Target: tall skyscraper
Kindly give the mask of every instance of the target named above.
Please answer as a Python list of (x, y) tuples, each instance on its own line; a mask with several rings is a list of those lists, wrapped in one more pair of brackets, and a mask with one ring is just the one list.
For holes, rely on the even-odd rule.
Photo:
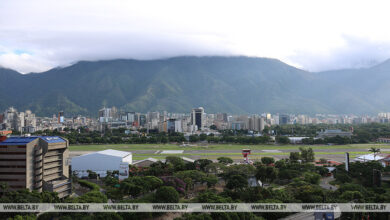
[(63, 123), (64, 121), (64, 112), (62, 111), (61, 110), (58, 114), (58, 123)]
[(202, 130), (203, 128), (203, 123), (204, 109), (203, 107), (199, 107), (199, 108), (192, 109), (191, 116), (191, 123), (192, 125), (196, 125), (198, 130)]
[(288, 115), (279, 115), (279, 123), (280, 125), (289, 124), (290, 122), (290, 116)]
[(147, 121), (146, 120), (146, 115), (142, 114), (139, 116), (140, 125), (139, 123), (140, 126), (144, 126), (145, 125)]

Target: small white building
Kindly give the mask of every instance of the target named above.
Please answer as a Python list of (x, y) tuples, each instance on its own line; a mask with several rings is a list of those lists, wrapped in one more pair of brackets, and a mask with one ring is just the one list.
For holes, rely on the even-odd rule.
[(302, 142), (304, 138), (305, 139), (309, 137), (288, 137), (290, 141), (291, 144), (300, 144), (304, 143)]
[(152, 164), (157, 162), (160, 160), (153, 158), (148, 158), (146, 159), (137, 161), (132, 164), (133, 165), (137, 167), (148, 167)]
[(121, 151), (109, 149), (106, 150), (90, 153), (75, 157), (73, 157), (71, 162), (72, 170), (76, 172), (79, 177), (83, 177), (88, 176), (87, 169), (97, 173), (101, 177), (105, 177), (107, 172), (107, 171), (111, 171), (120, 170), (121, 165), (125, 164), (123, 163), (132, 164), (132, 153), (130, 152)]
[(377, 161), (381, 163), (383, 167), (389, 166), (390, 159), (390, 155), (388, 154), (366, 154), (368, 155), (363, 155), (355, 158), (354, 161), (366, 162), (373, 161)]

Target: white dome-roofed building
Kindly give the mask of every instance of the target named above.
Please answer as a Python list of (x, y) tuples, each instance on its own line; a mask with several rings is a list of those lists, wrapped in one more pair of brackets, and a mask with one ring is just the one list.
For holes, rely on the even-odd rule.
[(72, 170), (76, 172), (79, 177), (83, 177), (88, 176), (87, 169), (97, 173), (101, 177), (105, 177), (108, 170), (109, 171), (114, 171), (123, 169), (123, 165), (127, 163), (127, 166), (132, 163), (132, 153), (130, 152), (108, 149), (106, 150), (90, 153), (75, 157), (73, 157), (71, 162)]

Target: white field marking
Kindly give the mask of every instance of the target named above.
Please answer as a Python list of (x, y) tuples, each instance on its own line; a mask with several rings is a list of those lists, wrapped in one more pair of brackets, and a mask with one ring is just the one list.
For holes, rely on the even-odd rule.
[(264, 152), (276, 153), (280, 153), (283, 151), (277, 150), (261, 150)]
[(165, 151), (161, 151), (160, 154), (181, 154), (185, 151), (183, 150), (163, 150)]

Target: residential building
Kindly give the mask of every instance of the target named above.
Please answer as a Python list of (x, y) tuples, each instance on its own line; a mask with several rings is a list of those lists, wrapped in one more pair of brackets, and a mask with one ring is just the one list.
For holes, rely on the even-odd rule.
[(379, 138), (378, 137), (377, 142), (384, 143), (390, 143), (390, 138)]

